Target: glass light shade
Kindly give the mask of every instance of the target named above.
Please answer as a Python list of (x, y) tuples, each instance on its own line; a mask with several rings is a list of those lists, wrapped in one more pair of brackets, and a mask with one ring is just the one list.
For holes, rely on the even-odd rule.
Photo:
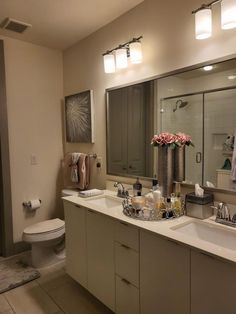
[(127, 67), (128, 65), (127, 57), (127, 53), (126, 48), (121, 48), (116, 50), (115, 49), (116, 62), (116, 66), (118, 69), (122, 69)]
[(195, 13), (195, 35), (197, 40), (205, 39), (211, 37), (212, 33), (212, 13), (211, 9), (207, 8), (203, 9), (202, 9)]
[(221, 28), (224, 29), (231, 29), (236, 27), (236, 0), (222, 0), (221, 5)]
[(130, 52), (130, 59), (131, 63), (135, 64), (143, 62), (142, 61), (142, 50), (141, 43), (139, 42), (134, 42), (129, 44)]
[(103, 56), (104, 62), (104, 69), (105, 73), (114, 73), (115, 71), (115, 59), (113, 54), (107, 54)]

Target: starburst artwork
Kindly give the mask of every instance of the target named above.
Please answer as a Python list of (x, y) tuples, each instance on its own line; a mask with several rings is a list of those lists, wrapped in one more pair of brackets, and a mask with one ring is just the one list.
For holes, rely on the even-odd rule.
[(76, 94), (65, 97), (65, 108), (66, 130), (66, 142), (94, 143), (93, 124), (93, 94), (91, 89), (87, 91), (81, 92)]

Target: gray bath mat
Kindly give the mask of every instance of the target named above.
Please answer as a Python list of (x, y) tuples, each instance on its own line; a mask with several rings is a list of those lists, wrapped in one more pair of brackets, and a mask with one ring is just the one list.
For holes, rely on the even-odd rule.
[(0, 262), (0, 293), (2, 293), (9, 290), (24, 284), (37, 278), (40, 277), (40, 273), (35, 269), (29, 266), (25, 263), (20, 260), (18, 256), (13, 258), (7, 259)]

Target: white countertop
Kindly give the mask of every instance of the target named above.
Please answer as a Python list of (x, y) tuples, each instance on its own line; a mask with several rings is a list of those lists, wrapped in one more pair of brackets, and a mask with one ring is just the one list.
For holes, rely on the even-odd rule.
[[(75, 196), (63, 197), (62, 199), (69, 202), (91, 209), (99, 213), (106, 215), (110, 217), (127, 223), (132, 225), (168, 238), (169, 239), (197, 249), (203, 251), (207, 253), (234, 263), (236, 263), (236, 251), (217, 245), (207, 241), (198, 239), (193, 236), (186, 235), (170, 228), (180, 225), (193, 221), (199, 221), (199, 219), (193, 218), (186, 216), (164, 221), (143, 221), (131, 218), (123, 214), (123, 209), (122, 205), (114, 207), (111, 209), (105, 209), (91, 203), (88, 201), (96, 198), (101, 197), (101, 195), (93, 197), (85, 198)], [(235, 233), (235, 241), (236, 239), (236, 229), (231, 227), (225, 226), (215, 222), (213, 217), (203, 220), (203, 221), (216, 226), (222, 229), (226, 229), (230, 230)], [(103, 193), (117, 199), (115, 192), (106, 190)]]

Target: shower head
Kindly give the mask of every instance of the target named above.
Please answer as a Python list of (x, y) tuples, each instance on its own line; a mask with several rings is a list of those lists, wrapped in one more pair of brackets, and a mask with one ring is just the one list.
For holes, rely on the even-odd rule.
[(182, 101), (182, 99), (180, 105), (179, 103), (179, 108), (183, 108), (188, 105), (188, 102), (186, 101)]
[(183, 108), (188, 105), (188, 102), (186, 101), (182, 101), (184, 100), (180, 99), (176, 101), (175, 106), (173, 110), (174, 113), (178, 108), (180, 109)]

